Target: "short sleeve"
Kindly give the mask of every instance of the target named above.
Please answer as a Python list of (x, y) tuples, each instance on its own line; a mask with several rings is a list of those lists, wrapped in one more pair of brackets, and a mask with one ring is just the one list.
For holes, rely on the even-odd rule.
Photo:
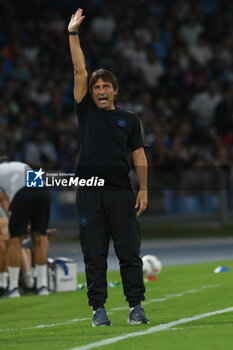
[(144, 131), (143, 126), (139, 117), (136, 114), (135, 119), (135, 121), (131, 136), (130, 137), (130, 141), (129, 146), (132, 152), (139, 148), (144, 147), (142, 148), (147, 148), (148, 146), (145, 135)]
[(75, 108), (78, 118), (81, 118), (86, 116), (88, 112), (92, 107), (92, 106), (94, 103), (91, 96), (89, 92), (87, 92), (87, 93), (79, 104), (75, 100)]

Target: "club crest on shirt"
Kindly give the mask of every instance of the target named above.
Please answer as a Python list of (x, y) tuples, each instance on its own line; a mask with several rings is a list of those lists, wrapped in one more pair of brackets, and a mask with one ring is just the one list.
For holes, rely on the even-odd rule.
[(125, 127), (126, 125), (126, 121), (123, 119), (119, 119), (117, 122), (117, 124), (121, 127)]
[(83, 227), (84, 226), (86, 225), (88, 221), (86, 217), (82, 216), (80, 219), (80, 223)]

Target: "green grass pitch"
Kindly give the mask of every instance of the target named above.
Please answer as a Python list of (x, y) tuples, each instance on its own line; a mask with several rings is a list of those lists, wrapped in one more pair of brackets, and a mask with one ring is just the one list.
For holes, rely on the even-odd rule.
[[(106, 308), (113, 325), (109, 327), (102, 327), (92, 328), (91, 323), (92, 311), (87, 304), (86, 290), (62, 293), (54, 293), (48, 296), (27, 296), (17, 299), (0, 299), (0, 350), (62, 350), (79, 349), (82, 345), (93, 344), (88, 348), (132, 350), (138, 349), (179, 350), (232, 350), (233, 338), (233, 311), (215, 314), (216, 311), (233, 307), (233, 261), (229, 261), (181, 266), (164, 267), (156, 282), (146, 282), (146, 300), (143, 306), (151, 323), (147, 325), (132, 326), (127, 324), (128, 310), (122, 291), (122, 287), (108, 288), (109, 296)], [(113, 271), (108, 273), (108, 280), (115, 281), (120, 281), (119, 272)], [(231, 271), (214, 274), (213, 270), (219, 265), (227, 266)], [(117, 338), (117, 342), (99, 346), (97, 342), (113, 338)], [(166, 325), (173, 321), (179, 321), (165, 330), (159, 330), (155, 326)], [(84, 277), (82, 273), (78, 277), (78, 283), (84, 282)], [(199, 316), (211, 312), (215, 313), (210, 316)], [(122, 340), (118, 339), (121, 335), (128, 335)], [(197, 315), (197, 319), (186, 320)], [(180, 323), (180, 319), (185, 319), (184, 323)], [(127, 337), (131, 333), (135, 333), (131, 337)], [(152, 327), (151, 333), (147, 334)], [(141, 335), (137, 334), (142, 331)]]

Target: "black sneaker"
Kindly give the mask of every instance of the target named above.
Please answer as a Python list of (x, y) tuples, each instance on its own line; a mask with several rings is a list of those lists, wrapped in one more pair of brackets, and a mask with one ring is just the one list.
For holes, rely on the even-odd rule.
[(4, 298), (16, 298), (21, 297), (21, 295), (18, 288), (14, 288), (13, 290), (9, 290), (5, 291), (5, 293), (1, 296)]
[(112, 324), (110, 320), (108, 318), (105, 310), (102, 306), (95, 311), (95, 312), (93, 316), (92, 326), (94, 327), (101, 326), (111, 326)]
[(3, 296), (6, 291), (7, 290), (1, 287), (0, 288), (0, 296), (1, 298), (2, 294)]
[(129, 312), (129, 314), (128, 323), (131, 324), (135, 325), (143, 323), (150, 323), (148, 319), (145, 317), (145, 313), (143, 307), (142, 309), (141, 305), (137, 305), (134, 309)]

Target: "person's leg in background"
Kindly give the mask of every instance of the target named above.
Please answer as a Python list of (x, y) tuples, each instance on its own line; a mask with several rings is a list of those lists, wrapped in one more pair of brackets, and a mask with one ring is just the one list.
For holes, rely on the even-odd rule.
[(50, 211), (50, 194), (47, 188), (37, 189), (28, 190), (29, 201), (31, 204), (32, 209), (30, 214), (31, 228), (33, 244), (34, 262), (35, 266), (36, 282), (37, 295), (48, 295), (49, 293), (48, 289), (47, 270), (47, 261), (49, 242), (47, 234), (47, 230), (49, 225)]
[(8, 297), (19, 297), (20, 295), (19, 291), (18, 290), (19, 277), (21, 261), (21, 247), (22, 237), (12, 237), (14, 238), (10, 238), (9, 242), (8, 251), (8, 261), (9, 281), (9, 288), (8, 286), (9, 292)]
[(7, 218), (0, 218), (0, 293), (2, 294), (7, 289), (8, 285), (8, 269), (7, 254), (7, 250), (9, 238), (9, 233), (8, 226), (9, 222)]
[(34, 279), (32, 267), (32, 253), (31, 249), (23, 247), (23, 243), (22, 242), (21, 255), (22, 256), (21, 263), (21, 282), (24, 284), (22, 285), (28, 289), (32, 289), (34, 285)]
[(7, 289), (8, 285), (8, 273), (7, 254), (7, 243), (5, 242), (1, 242), (0, 240), (0, 288), (1, 292), (3, 292)]
[(33, 244), (34, 248), (34, 259), (36, 276), (36, 288), (38, 292), (39, 295), (47, 295), (49, 294), (48, 290), (47, 271), (47, 262), (48, 248), (49, 244), (48, 239), (46, 235), (43, 235), (38, 232), (34, 232), (32, 235)]
[(9, 297), (20, 297), (19, 286), (19, 278), (21, 262), (21, 246), (23, 237), (27, 234), (27, 227), (29, 220), (29, 215), (30, 207), (27, 203), (25, 196), (24, 189), (22, 189), (17, 192), (10, 205), (9, 210), (11, 214), (9, 220), (9, 229), (10, 239), (8, 245), (8, 262), (9, 280), (8, 291), (2, 296)]

